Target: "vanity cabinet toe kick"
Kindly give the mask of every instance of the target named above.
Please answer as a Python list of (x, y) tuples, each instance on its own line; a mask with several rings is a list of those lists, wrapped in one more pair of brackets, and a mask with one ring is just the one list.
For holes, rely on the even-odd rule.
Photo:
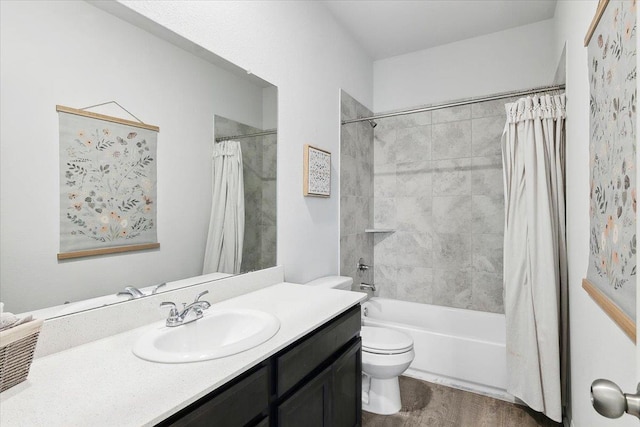
[(324, 324), (287, 347), (231, 381), (158, 424), (158, 426), (223, 427), (247, 426), (270, 427), (352, 427), (361, 425), (361, 346), (360, 331), (361, 325), (360, 308), (359, 304)]

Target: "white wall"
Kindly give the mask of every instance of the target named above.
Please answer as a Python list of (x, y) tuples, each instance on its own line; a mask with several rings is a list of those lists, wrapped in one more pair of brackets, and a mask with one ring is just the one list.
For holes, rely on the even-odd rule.
[[(15, 312), (116, 292), (126, 285), (146, 286), (201, 273), (210, 207), (210, 145), (214, 113), (260, 127), (262, 122), (262, 89), (84, 2), (4, 2), (0, 3), (1, 31), (1, 146), (1, 290), (6, 309)], [(56, 104), (79, 108), (115, 99), (147, 123), (158, 125), (158, 238), (161, 250), (76, 260), (58, 263), (59, 241), (58, 116), (55, 110)], [(98, 112), (129, 118), (125, 112), (112, 108)]]
[(140, 1), (120, 0), (122, 4), (278, 86), (278, 252), (278, 263), (284, 265), (286, 280), (304, 282), (326, 274), (337, 274), (339, 270), (339, 180), (332, 181), (332, 197), (328, 199), (302, 197), (302, 157), (304, 144), (316, 145), (333, 153), (332, 172), (336, 178), (339, 170), (339, 124), (340, 114), (339, 89), (343, 88), (368, 106), (372, 104), (372, 64), (367, 55), (336, 22), (324, 5), (314, 2), (220, 2)]
[(548, 47), (553, 45), (553, 19), (419, 51), (374, 62), (374, 109), (376, 113), (413, 107), (428, 104), (547, 85), (551, 84), (556, 68), (557, 59)]
[(589, 96), (587, 49), (583, 45), (583, 40), (597, 6), (597, 1), (577, 1), (564, 0), (558, 2), (554, 19), (557, 42), (553, 43), (555, 55), (559, 57), (566, 42), (567, 120), (566, 125), (567, 145), (566, 149), (567, 229), (569, 284), (571, 360), (571, 415), (575, 427), (616, 426), (637, 426), (639, 421), (630, 415), (616, 420), (609, 420), (598, 415), (591, 406), (589, 390), (591, 382), (598, 378), (606, 378), (615, 382), (626, 392), (634, 392), (638, 379), (636, 371), (636, 350), (633, 344), (593, 301), (581, 287), (581, 280), (586, 274), (588, 262), (589, 238)]

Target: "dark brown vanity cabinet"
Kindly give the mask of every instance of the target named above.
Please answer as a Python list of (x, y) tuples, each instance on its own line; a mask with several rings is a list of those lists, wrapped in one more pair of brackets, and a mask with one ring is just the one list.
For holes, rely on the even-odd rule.
[(352, 427), (361, 425), (361, 343), (359, 338), (350, 347), (340, 354), (338, 358), (329, 366), (319, 373), (287, 399), (277, 406), (277, 421), (274, 425), (281, 427)]
[(208, 426), (233, 427), (237, 426), (280, 427), (352, 427), (361, 425), (361, 366), (360, 309), (359, 305), (343, 313), (253, 368), (159, 424), (159, 426)]

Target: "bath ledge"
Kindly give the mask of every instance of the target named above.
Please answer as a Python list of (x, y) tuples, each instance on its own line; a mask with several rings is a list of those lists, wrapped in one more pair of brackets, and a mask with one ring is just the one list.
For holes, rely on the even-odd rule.
[(365, 233), (392, 233), (396, 231), (395, 229), (387, 229), (371, 228), (367, 228), (369, 229), (365, 229)]

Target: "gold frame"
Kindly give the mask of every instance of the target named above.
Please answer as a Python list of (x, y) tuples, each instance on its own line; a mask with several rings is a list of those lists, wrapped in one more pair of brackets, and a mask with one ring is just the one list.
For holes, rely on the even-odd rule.
[[(329, 151), (325, 150), (307, 144), (304, 145), (303, 160), (303, 195), (306, 196), (329, 198), (331, 195), (331, 169), (331, 154)], [(329, 194), (316, 193), (309, 191), (309, 150), (313, 150), (321, 152), (327, 154), (329, 157)]]
[(597, 8), (596, 13), (589, 27), (586, 35), (584, 41), (584, 47), (587, 47), (606, 8), (610, 0), (599, 0)]

